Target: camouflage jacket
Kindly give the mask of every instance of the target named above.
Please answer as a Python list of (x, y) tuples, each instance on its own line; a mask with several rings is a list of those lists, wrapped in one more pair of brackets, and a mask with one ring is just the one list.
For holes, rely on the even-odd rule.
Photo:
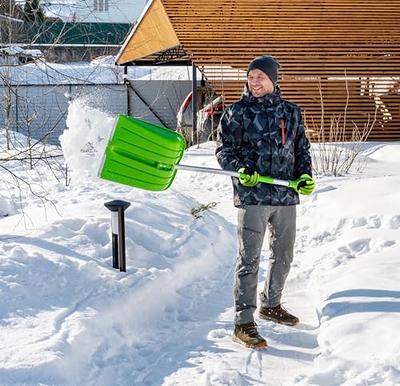
[[(261, 98), (254, 97), (246, 91), (240, 100), (227, 109), (221, 118), (218, 130), (218, 142), (216, 152), (217, 159), (223, 169), (237, 171), (242, 167), (254, 167), (259, 174), (281, 179), (295, 179), (305, 173), (311, 175), (312, 171), (309, 142), (305, 134), (300, 108), (295, 104), (282, 99), (278, 90)], [(298, 194), (290, 188), (260, 183), (253, 187), (245, 187), (240, 184), (237, 178), (232, 178), (234, 191), (234, 204), (238, 207), (249, 205), (280, 205), (284, 206), (299, 204)]]

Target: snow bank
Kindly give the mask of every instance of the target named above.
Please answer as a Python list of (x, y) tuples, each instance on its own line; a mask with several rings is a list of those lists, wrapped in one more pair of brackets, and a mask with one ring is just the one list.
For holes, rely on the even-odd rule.
[[(320, 324), (318, 336), (319, 355), (315, 358), (312, 371), (296, 377), (288, 384), (332, 386), (381, 385), (397, 385), (400, 378), (398, 369), (400, 358), (399, 354), (400, 342), (394, 337), (398, 321), (399, 305), (398, 276), (397, 272), (400, 228), (400, 207), (398, 203), (398, 186), (400, 186), (398, 144), (369, 144), (364, 151), (364, 155), (373, 162), (367, 165), (366, 173), (350, 178), (324, 178), (320, 180), (315, 194), (305, 202), (299, 219), (301, 235), (297, 245), (298, 261), (292, 275), (296, 277), (308, 277), (308, 286), (318, 311)], [(383, 172), (383, 161), (386, 165)]]
[[(217, 287), (230, 282), (231, 262), (235, 246), (231, 225), (223, 218), (211, 210), (205, 210), (200, 218), (193, 217), (191, 210), (201, 205), (195, 199), (172, 188), (163, 193), (154, 193), (109, 183), (96, 178), (97, 164), (113, 125), (113, 119), (102, 113), (86, 107), (83, 100), (72, 102), (69, 110), (68, 128), (61, 141), (66, 161), (72, 168), (73, 183), (66, 189), (52, 189), (53, 182), (50, 176), (42, 182), (48, 186), (59, 212), (48, 216), (45, 222), (37, 221), (37, 213), (42, 209), (36, 205), (25, 205), (25, 216), (34, 219), (35, 228), (27, 231), (16, 216), (10, 216), (7, 222), (1, 221), (2, 242), (0, 246), (0, 338), (3, 344), (0, 348), (0, 377), (2, 385), (58, 385), (67, 384), (104, 385), (159, 384), (175, 367), (175, 360), (204, 338), (196, 335), (199, 330), (198, 319), (208, 317), (217, 318), (220, 302), (215, 299)], [(125, 214), (126, 234), (127, 273), (122, 273), (112, 268), (110, 213), (103, 204), (113, 199), (124, 199), (132, 204)], [(169, 352), (172, 358), (155, 371), (147, 364), (159, 362)], [(161, 357), (153, 356), (151, 347), (155, 347)]]
[(396, 163), (400, 163), (400, 144), (396, 143), (394, 144), (389, 144), (383, 145), (376, 150), (371, 154), (369, 154), (369, 157), (374, 160), (379, 161)]
[(74, 385), (78, 383), (89, 385), (122, 385), (141, 384), (140, 379), (150, 379), (155, 386), (162, 378), (163, 370), (154, 371), (148, 367), (153, 346), (161, 354), (177, 346), (177, 354), (183, 346), (190, 347), (190, 341), (175, 345), (179, 335), (195, 331), (198, 317), (193, 316), (201, 309), (209, 315), (218, 311), (213, 305), (214, 287), (222, 283), (221, 271), (229, 272), (234, 242), (224, 219), (212, 212), (207, 213), (200, 219), (196, 219), (189, 213), (195, 202), (175, 191), (161, 196), (124, 190), (124, 198), (133, 204), (126, 213), (127, 274), (111, 269), (110, 215), (102, 203), (121, 193), (120, 189), (108, 185), (107, 192), (98, 192), (99, 186), (88, 189), (90, 185), (69, 193), (80, 200), (73, 205), (64, 200), (67, 215), (28, 235), (4, 238), (0, 249), (0, 292), (0, 318), (2, 323), (0, 356), (2, 385), (21, 384)]

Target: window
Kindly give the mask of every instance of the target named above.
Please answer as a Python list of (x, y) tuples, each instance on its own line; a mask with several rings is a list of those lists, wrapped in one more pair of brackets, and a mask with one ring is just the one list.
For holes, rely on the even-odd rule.
[(94, 11), (105, 12), (103, 11), (108, 12), (109, 8), (109, 0), (94, 0)]

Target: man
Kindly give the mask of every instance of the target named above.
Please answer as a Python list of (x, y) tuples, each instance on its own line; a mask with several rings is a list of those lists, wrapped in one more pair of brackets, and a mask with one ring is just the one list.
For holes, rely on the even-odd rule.
[(279, 64), (272, 56), (264, 55), (255, 58), (248, 66), (246, 89), (241, 99), (226, 110), (221, 119), (218, 129), (218, 143), (216, 154), (218, 161), (223, 169), (240, 172), (240, 178), (233, 178), (234, 204), (238, 209), (238, 255), (236, 264), (234, 288), (235, 312), (235, 325), (233, 340), (252, 348), (267, 347), (267, 342), (258, 333), (253, 314), (257, 306), (257, 289), (260, 255), (266, 228), (270, 230), (270, 244), (271, 252), (270, 265), (264, 287), (260, 295), (261, 306), (259, 312), (259, 318), (289, 325), (296, 325), (300, 320), (281, 306), (281, 296), (293, 257), (296, 227), (296, 206), (299, 202), (298, 191), (287, 187), (258, 183), (259, 174), (285, 180), (296, 180), (301, 194), (311, 194), (315, 187), (315, 182), (312, 177), (311, 157), (309, 152), (310, 144), (305, 134), (300, 107), (281, 98), (277, 83)]

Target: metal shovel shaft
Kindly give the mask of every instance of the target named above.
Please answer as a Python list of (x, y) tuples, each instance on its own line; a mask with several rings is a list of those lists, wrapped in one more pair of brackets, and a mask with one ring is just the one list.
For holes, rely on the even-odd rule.
[[(215, 174), (225, 175), (240, 178), (240, 173), (238, 172), (219, 169), (202, 167), (192, 166), (179, 164), (175, 166), (175, 169), (180, 170), (200, 172)], [(265, 176), (259, 176), (258, 182), (261, 182), (276, 185), (289, 187), (293, 188), (293, 184), (289, 181), (277, 179), (271, 177)]]
[(191, 171), (208, 173), (213, 174), (218, 174), (230, 176), (239, 178), (240, 174), (239, 172), (230, 171), (219, 169), (202, 167), (177, 164), (179, 165), (175, 165), (175, 169), (180, 170)]

